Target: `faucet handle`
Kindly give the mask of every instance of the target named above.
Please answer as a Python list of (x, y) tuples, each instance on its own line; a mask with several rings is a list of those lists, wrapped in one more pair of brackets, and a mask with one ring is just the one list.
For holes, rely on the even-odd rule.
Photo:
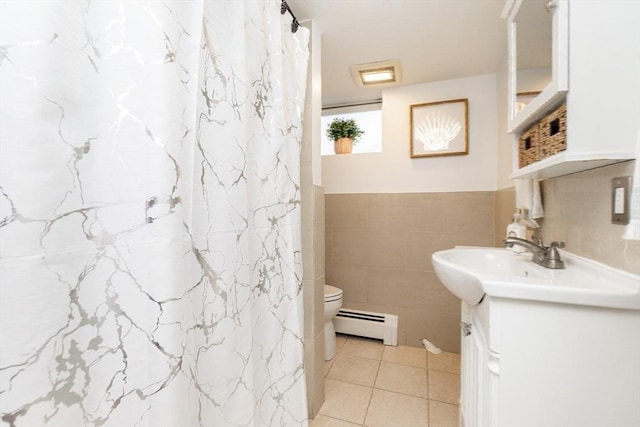
[(565, 243), (560, 241), (553, 241), (550, 245), (543, 263), (544, 267), (555, 269), (565, 269), (564, 262), (563, 262), (557, 249), (565, 247)]
[(539, 236), (533, 235), (532, 234), (531, 239), (535, 244), (536, 244), (541, 247), (544, 247), (543, 240)]

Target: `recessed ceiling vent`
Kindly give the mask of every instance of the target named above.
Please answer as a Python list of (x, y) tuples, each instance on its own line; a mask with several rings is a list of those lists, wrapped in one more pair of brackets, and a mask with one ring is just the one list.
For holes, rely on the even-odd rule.
[(372, 63), (356, 65), (351, 66), (351, 73), (354, 81), (359, 87), (382, 86), (398, 84), (402, 82), (402, 75), (401, 64), (399, 60), (391, 60), (387, 61), (377, 62)]

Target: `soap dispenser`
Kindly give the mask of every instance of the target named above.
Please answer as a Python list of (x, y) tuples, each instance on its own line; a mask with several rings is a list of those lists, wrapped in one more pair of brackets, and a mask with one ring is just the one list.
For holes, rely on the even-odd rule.
[[(515, 237), (523, 239), (526, 239), (526, 234), (527, 230), (526, 226), (523, 221), (521, 212), (518, 212), (513, 215), (513, 222), (507, 226), (507, 230), (506, 237)], [(525, 252), (526, 250), (523, 246), (519, 245), (514, 245), (509, 249), (515, 252)]]

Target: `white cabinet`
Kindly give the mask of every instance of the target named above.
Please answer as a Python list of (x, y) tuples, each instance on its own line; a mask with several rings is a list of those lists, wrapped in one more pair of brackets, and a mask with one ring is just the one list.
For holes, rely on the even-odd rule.
[(486, 296), (480, 304), (472, 307), (462, 302), (462, 321), (470, 326), (470, 334), (462, 334), (461, 414), (465, 427), (533, 426), (540, 427), (573, 426), (589, 427), (614, 426), (640, 426), (640, 312), (636, 310), (620, 310), (491, 297)]
[[(509, 130), (514, 136), (514, 171), (512, 178), (528, 177), (541, 179), (562, 175), (634, 158), (634, 150), (640, 134), (640, 37), (640, 2), (623, 0), (553, 0), (548, 3), (554, 16), (553, 39), (553, 70), (551, 83), (517, 115), (513, 107), (516, 90), (516, 68), (517, 8), (523, 2), (508, 0), (510, 33)], [(563, 101), (567, 102), (567, 150), (521, 168), (517, 166), (517, 137)]]

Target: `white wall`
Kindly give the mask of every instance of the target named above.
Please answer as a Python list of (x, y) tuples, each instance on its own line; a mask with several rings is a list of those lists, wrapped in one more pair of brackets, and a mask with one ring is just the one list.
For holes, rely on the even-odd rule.
[(322, 185), (321, 148), (321, 120), (322, 98), (321, 91), (322, 87), (321, 82), (321, 33), (317, 25), (314, 21), (308, 20), (301, 24), (310, 30), (310, 48), (308, 70), (303, 127), (303, 151), (301, 157), (302, 166), (311, 168), (311, 180), (313, 185)]
[[(495, 73), (467, 78), (393, 88), (383, 91), (383, 142), (382, 153), (375, 153), (322, 156), (322, 178), (326, 194), (349, 193), (381, 193), (491, 191), (497, 190), (498, 150), (496, 78)], [(469, 154), (411, 159), (409, 153), (409, 105), (468, 97), (469, 135)]]

